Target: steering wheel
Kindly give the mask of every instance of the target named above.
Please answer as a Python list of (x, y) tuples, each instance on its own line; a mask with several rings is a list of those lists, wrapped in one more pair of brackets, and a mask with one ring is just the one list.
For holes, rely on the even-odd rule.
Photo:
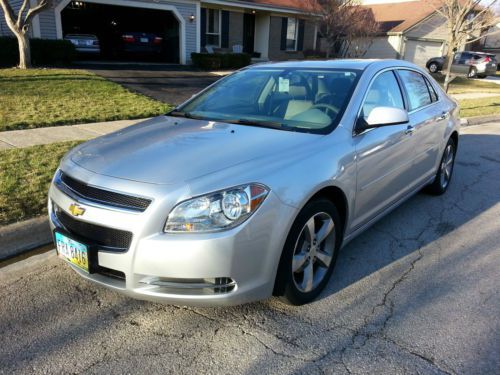
[(333, 116), (329, 116), (333, 118), (337, 116), (337, 115), (340, 111), (336, 106), (329, 104), (320, 103), (312, 106), (310, 109), (320, 109), (328, 115), (328, 112), (333, 112)]

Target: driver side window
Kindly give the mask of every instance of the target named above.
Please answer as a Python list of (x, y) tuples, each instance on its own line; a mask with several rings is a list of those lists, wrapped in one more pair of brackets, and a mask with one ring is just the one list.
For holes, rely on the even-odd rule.
[(404, 103), (401, 91), (398, 83), (393, 71), (386, 71), (378, 76), (372, 83), (369, 89), (363, 105), (361, 114), (366, 120), (375, 107), (392, 107), (404, 109)]

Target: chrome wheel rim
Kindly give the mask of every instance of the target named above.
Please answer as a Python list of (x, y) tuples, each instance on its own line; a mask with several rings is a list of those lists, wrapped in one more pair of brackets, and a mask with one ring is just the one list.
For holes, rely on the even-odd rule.
[(450, 181), (453, 168), (454, 156), (453, 148), (451, 144), (446, 147), (442, 160), (441, 165), (441, 169), (440, 180), (442, 188), (446, 188)]
[(298, 290), (305, 293), (313, 291), (324, 279), (333, 259), (335, 247), (335, 225), (331, 216), (324, 212), (320, 212), (311, 217), (306, 223), (302, 229), (296, 242), (292, 262), (292, 270), (294, 283)]
[(435, 64), (431, 64), (429, 68), (432, 73), (435, 73), (437, 70), (437, 65)]

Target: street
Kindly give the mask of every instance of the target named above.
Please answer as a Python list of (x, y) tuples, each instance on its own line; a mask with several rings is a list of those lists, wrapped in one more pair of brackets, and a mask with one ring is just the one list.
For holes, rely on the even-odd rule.
[(230, 308), (192, 308), (163, 305), (133, 300), (82, 279), (51, 252), (0, 268), (0, 337), (0, 374), (83, 373), (117, 374), (130, 373), (288, 374), (293, 373), (326, 374), (499, 374), (500, 363), (500, 123), (462, 128), (453, 180), (448, 192), (439, 198), (419, 193), (342, 249), (332, 279), (318, 300), (311, 304), (299, 307), (288, 306), (276, 299)]

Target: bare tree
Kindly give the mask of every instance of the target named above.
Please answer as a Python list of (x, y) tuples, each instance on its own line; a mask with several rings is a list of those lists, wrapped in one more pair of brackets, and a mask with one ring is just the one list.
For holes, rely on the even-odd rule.
[(313, 4), (318, 27), (319, 34), (325, 39), (327, 46), (327, 58), (332, 56), (339, 57), (361, 57), (366, 53), (379, 29), (378, 23), (375, 21), (373, 13), (368, 9), (362, 6), (358, 0), (310, 0)]
[(438, 3), (435, 1), (429, 0), (434, 7), (437, 13), (441, 15), (445, 20), (447, 27), (447, 47), (444, 89), (447, 91), (452, 77), (450, 73), (454, 52), (468, 43), (472, 43), (500, 31), (488, 31), (499, 22), (498, 17), (494, 14), (493, 9), (497, 0), (486, 2), (479, 0), (442, 0)]
[(32, 4), (30, 0), (24, 0), (20, 8), (17, 13), (14, 10), (8, 0), (0, 0), (0, 5), (2, 8), (6, 19), (6, 23), (17, 39), (19, 48), (19, 68), (26, 69), (31, 67), (31, 59), (29, 33), (33, 19), (36, 15), (45, 9), (50, 5), (51, 0), (36, 0), (36, 3)]

